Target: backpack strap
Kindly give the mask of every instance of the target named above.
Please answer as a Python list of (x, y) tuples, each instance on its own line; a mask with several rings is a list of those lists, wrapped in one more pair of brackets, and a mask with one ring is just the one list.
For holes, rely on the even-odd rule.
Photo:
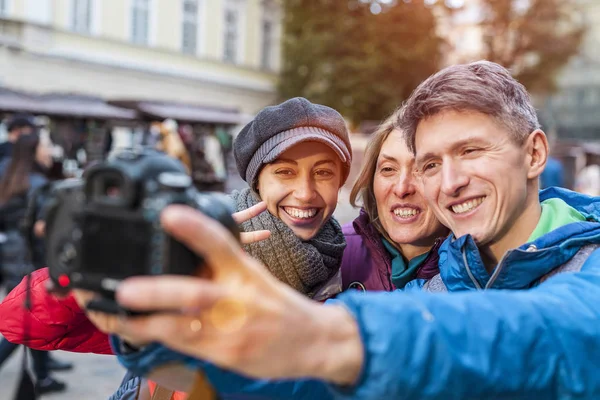
[(156, 385), (154, 391), (152, 395), (151, 400), (171, 400), (175, 392), (171, 390), (165, 388), (159, 385)]
[(195, 381), (189, 395), (188, 400), (221, 400), (218, 394), (211, 385), (206, 376), (202, 373), (197, 373)]

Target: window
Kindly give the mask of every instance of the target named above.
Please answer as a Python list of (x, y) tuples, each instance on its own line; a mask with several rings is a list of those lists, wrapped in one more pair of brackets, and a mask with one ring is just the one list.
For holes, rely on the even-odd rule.
[(73, 31), (81, 33), (91, 33), (92, 19), (92, 0), (72, 0), (72, 16), (71, 27)]
[(25, 3), (26, 17), (28, 21), (39, 24), (44, 25), (49, 25), (52, 20), (52, 0), (26, 0)]
[(6, 15), (8, 14), (9, 0), (0, 0), (0, 15)]
[(183, 14), (182, 37), (182, 51), (187, 54), (195, 55), (198, 51), (199, 14), (199, 0), (183, 0)]
[(232, 0), (228, 0), (225, 7), (224, 50), (223, 57), (225, 61), (234, 63), (238, 62), (239, 54), (241, 23), (241, 10), (242, 4), (238, 1)]
[(261, 67), (265, 69), (272, 69), (273, 35), (273, 23), (271, 20), (265, 19), (262, 26), (262, 48)]
[(263, 10), (261, 28), (260, 67), (266, 70), (273, 70), (276, 68), (275, 63), (279, 55), (279, 50), (278, 41), (279, 29), (281, 18), (281, 5), (275, 0), (262, 0), (262, 8)]
[(133, 43), (145, 45), (149, 44), (150, 7), (150, 0), (132, 0), (132, 18), (131, 22), (132, 26), (131, 35), (131, 39)]

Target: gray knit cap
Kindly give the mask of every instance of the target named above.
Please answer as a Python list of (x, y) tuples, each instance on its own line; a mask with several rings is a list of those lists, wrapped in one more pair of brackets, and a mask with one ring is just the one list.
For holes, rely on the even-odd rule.
[(349, 174), (352, 158), (352, 151), (348, 133), (344, 119), (338, 112), (331, 108), (322, 105), (314, 104), (304, 98), (298, 97), (286, 101), (276, 106), (269, 106), (260, 111), (253, 120), (243, 128), (234, 141), (233, 148), (238, 171), (240, 175), (248, 184), (253, 185), (262, 166), (275, 160), (285, 151), (298, 143), (308, 141), (315, 141), (323, 143), (332, 148), (342, 161), (343, 168), (342, 185), (346, 180)]

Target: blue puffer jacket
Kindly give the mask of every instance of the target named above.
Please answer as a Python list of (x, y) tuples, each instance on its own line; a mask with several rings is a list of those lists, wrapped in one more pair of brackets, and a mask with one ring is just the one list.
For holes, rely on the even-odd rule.
[(258, 395), (253, 398), (288, 398), (317, 399), (333, 397), (344, 399), (512, 399), (600, 399), (600, 250), (595, 250), (573, 271), (550, 276), (583, 249), (589, 249), (600, 243), (600, 199), (552, 187), (540, 193), (540, 201), (558, 197), (585, 215), (588, 221), (569, 224), (509, 252), (491, 275), (484, 269), (479, 252), (471, 237), (449, 238), (440, 249), (441, 280), (448, 291), (461, 293), (358, 293), (351, 290), (337, 297), (357, 319), (365, 349), (365, 364), (359, 380), (352, 388), (341, 388), (314, 381), (282, 382), (253, 381), (155, 345), (150, 346), (139, 353), (119, 356), (125, 367), (144, 373), (159, 365), (175, 360), (183, 361), (194, 368), (204, 368), (217, 390)]

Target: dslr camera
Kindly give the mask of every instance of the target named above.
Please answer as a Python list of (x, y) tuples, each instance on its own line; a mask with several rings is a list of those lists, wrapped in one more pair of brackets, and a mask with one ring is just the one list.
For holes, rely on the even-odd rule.
[(46, 208), (46, 257), (54, 291), (65, 293), (74, 288), (90, 290), (100, 294), (100, 300), (87, 307), (109, 313), (123, 312), (114, 301), (114, 293), (120, 281), (131, 276), (171, 274), (194, 275), (203, 261), (185, 246), (163, 231), (160, 222), (160, 213), (167, 206), (173, 204), (184, 204), (199, 210), (223, 225), (239, 240), (239, 229), (232, 217), (234, 205), (226, 195), (215, 193), (202, 193), (196, 190), (180, 162), (153, 149), (123, 150), (106, 161), (95, 165), (86, 170), (82, 179), (70, 179), (59, 182), (52, 188)]

